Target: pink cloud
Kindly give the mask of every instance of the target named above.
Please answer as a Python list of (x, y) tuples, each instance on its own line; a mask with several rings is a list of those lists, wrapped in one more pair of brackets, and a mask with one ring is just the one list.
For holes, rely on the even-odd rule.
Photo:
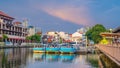
[[(76, 0), (76, 1), (71, 0), (69, 1), (61, 4), (54, 2), (46, 2), (42, 4), (43, 3), (40, 4), (36, 3), (35, 5), (34, 3), (34, 8), (36, 8), (42, 10), (47, 13), (51, 15), (61, 19), (64, 20), (77, 24), (87, 26), (92, 24), (89, 24), (94, 22), (91, 15), (90, 14), (90, 9), (88, 7), (89, 3), (91, 3), (91, 1), (86, 1), (82, 0), (80, 1)], [(79, 1), (80, 3), (81, 4), (78, 3)]]
[(64, 20), (75, 23), (77, 24), (87, 26), (85, 25), (90, 25), (91, 21), (92, 23), (91, 16), (90, 15), (87, 7), (83, 6), (77, 7), (79, 8), (73, 7), (68, 7), (60, 6), (62, 7), (55, 8), (51, 7), (53, 8), (49, 7), (43, 7), (42, 10), (43, 10), (49, 14), (53, 16), (57, 17)]

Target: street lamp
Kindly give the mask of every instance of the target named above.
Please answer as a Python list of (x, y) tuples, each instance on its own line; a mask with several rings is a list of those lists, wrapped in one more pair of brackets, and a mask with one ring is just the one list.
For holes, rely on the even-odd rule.
[(112, 29), (109, 29), (110, 33), (112, 33)]

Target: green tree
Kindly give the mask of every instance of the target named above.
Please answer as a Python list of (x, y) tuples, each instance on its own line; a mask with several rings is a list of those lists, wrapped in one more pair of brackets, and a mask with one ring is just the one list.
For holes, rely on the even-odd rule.
[(8, 36), (4, 34), (2, 36), (3, 41), (5, 42), (8, 38)]
[(26, 40), (30, 40), (36, 42), (40, 42), (41, 40), (41, 35), (37, 34), (34, 35), (25, 37), (27, 38), (26, 39)]
[(36, 35), (32, 35), (31, 38), (32, 41), (39, 42), (41, 41), (41, 35), (35, 34)]
[(38, 42), (42, 41), (41, 40), (41, 35), (37, 34), (35, 34), (36, 40)]
[(31, 36), (27, 36), (26, 39), (27, 40), (31, 40)]
[(26, 40), (31, 41), (31, 36), (28, 36), (27, 35)]
[(102, 40), (102, 37), (100, 35), (101, 32), (105, 32), (106, 30), (106, 29), (103, 25), (99, 24), (96, 24), (96, 25), (89, 29), (86, 33), (87, 38), (90, 40), (94, 41), (94, 43), (100, 43), (98, 42)]

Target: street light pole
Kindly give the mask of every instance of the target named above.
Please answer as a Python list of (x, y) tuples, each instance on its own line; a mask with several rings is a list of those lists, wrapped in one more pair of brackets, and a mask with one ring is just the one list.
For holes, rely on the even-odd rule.
[(87, 37), (86, 35), (86, 51), (88, 51), (87, 43), (88, 45), (87, 41), (88, 43)]

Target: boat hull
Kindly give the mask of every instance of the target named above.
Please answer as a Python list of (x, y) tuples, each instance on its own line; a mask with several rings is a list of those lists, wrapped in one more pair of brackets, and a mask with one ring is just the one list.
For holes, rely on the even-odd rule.
[(76, 51), (76, 49), (74, 48), (60, 48), (60, 52), (63, 53), (75, 53)]
[(60, 48), (46, 48), (46, 52), (59, 52)]
[(33, 48), (33, 52), (37, 53), (40, 52), (45, 52), (45, 48)]

